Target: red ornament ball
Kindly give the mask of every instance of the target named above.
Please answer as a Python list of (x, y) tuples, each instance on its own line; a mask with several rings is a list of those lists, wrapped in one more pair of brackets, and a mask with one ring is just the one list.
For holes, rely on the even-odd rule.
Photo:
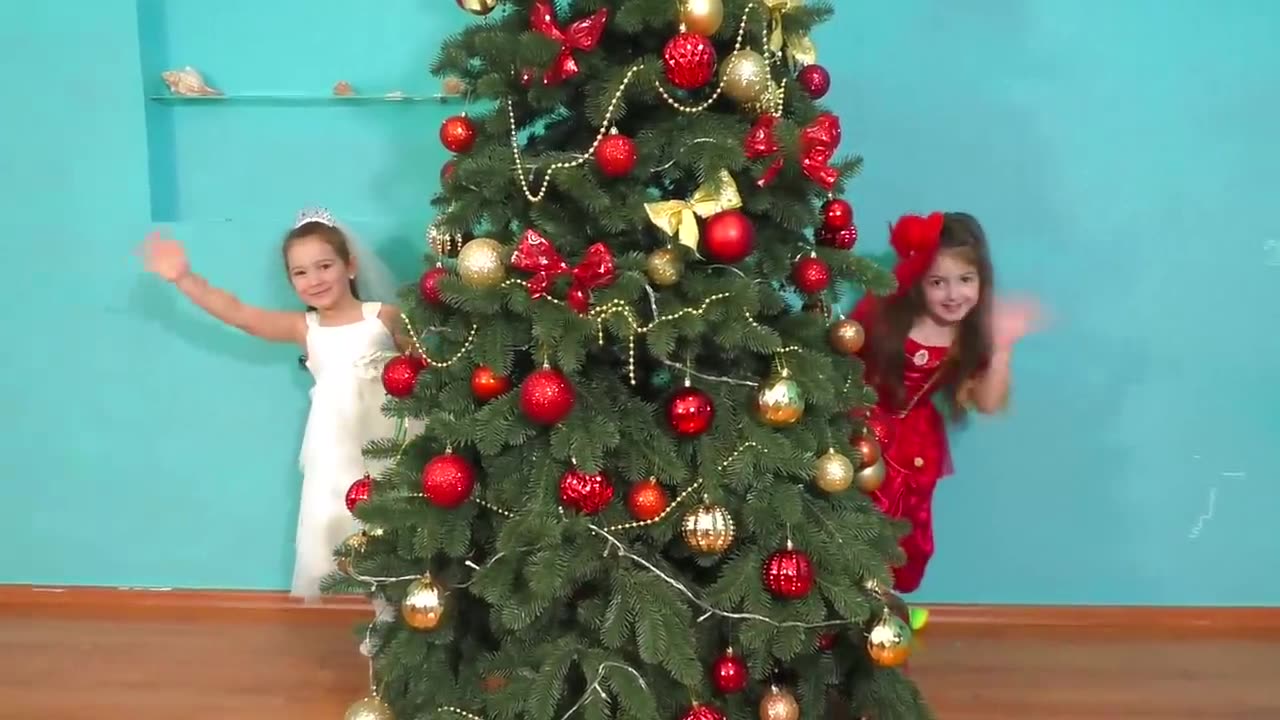
[(589, 515), (599, 513), (607, 507), (614, 494), (614, 487), (602, 473), (589, 474), (573, 469), (568, 471), (562, 476), (559, 489), (561, 505)]
[(456, 168), (456, 163), (452, 160), (446, 162), (442, 165), (440, 175), (441, 183), (444, 184), (449, 181)]
[(795, 600), (803, 598), (812, 590), (814, 578), (812, 564), (807, 554), (798, 549), (786, 549), (774, 553), (767, 558), (762, 570), (762, 581), (764, 588), (779, 598), (787, 600)]
[(633, 170), (637, 160), (637, 152), (635, 142), (630, 138), (615, 131), (603, 138), (596, 148), (595, 155), (595, 161), (601, 173), (610, 178), (618, 178), (626, 176)]
[(822, 259), (812, 256), (799, 259), (793, 267), (791, 275), (792, 282), (801, 292), (813, 294), (823, 291), (829, 286), (831, 277), (830, 267)]
[(520, 410), (532, 422), (543, 425), (551, 425), (559, 422), (569, 415), (575, 406), (576, 396), (572, 385), (566, 377), (558, 371), (550, 368), (544, 368), (535, 371), (526, 377), (521, 386), (520, 395)]
[(664, 71), (668, 80), (676, 87), (687, 90), (697, 89), (707, 84), (715, 76), (717, 65), (717, 57), (714, 45), (709, 38), (694, 33), (684, 32), (672, 38), (665, 46), (663, 52)]
[(651, 521), (660, 516), (666, 510), (670, 503), (669, 497), (664, 487), (653, 478), (634, 483), (628, 492), (627, 501), (627, 506), (631, 515), (635, 520), (643, 522)]
[(816, 641), (815, 645), (818, 650), (822, 652), (829, 652), (835, 648), (839, 635), (835, 632), (824, 632), (819, 635)]
[(711, 216), (706, 222), (702, 238), (702, 249), (708, 258), (716, 262), (726, 264), (734, 264), (748, 257), (754, 249), (754, 226), (749, 218), (739, 210), (728, 210)]
[(733, 654), (732, 650), (727, 650), (724, 654), (715, 660), (711, 668), (710, 677), (713, 686), (717, 693), (726, 695), (741, 692), (746, 688), (749, 678), (749, 672), (746, 663), (739, 657)]
[(476, 400), (482, 403), (488, 402), (508, 392), (512, 386), (510, 379), (495, 372), (487, 366), (479, 366), (473, 372), (471, 380), (471, 390)]
[(466, 115), (458, 115), (447, 118), (441, 125), (439, 136), (444, 147), (452, 152), (461, 154), (469, 152), (474, 146), (477, 136), (477, 131), (473, 122)]
[(822, 208), (823, 220), (822, 225), (824, 229), (836, 231), (851, 228), (854, 222), (854, 212), (850, 203), (844, 199), (834, 198), (825, 202)]
[(853, 248), (858, 238), (858, 232), (856, 226), (852, 225), (850, 227), (840, 230), (833, 230), (823, 227), (816, 230), (814, 239), (821, 245), (843, 250), (848, 250)]
[(419, 292), (424, 301), (430, 304), (437, 305), (443, 304), (443, 296), (439, 287), (440, 280), (448, 275), (447, 269), (440, 267), (433, 267), (423, 273), (419, 281)]
[(468, 499), (474, 487), (475, 475), (473, 468), (464, 458), (452, 453), (447, 453), (436, 457), (427, 463), (422, 472), (422, 487), (424, 495), (430, 503), (438, 507), (449, 509), (456, 508)]
[(387, 394), (399, 398), (409, 397), (413, 392), (420, 372), (426, 368), (426, 363), (419, 357), (407, 355), (398, 355), (387, 362), (382, 371), (382, 384)]
[(348, 510), (353, 513), (356, 506), (365, 501), (370, 497), (372, 489), (373, 481), (372, 477), (367, 473), (363, 476), (351, 484), (345, 496), (345, 503)]
[(831, 80), (829, 72), (821, 65), (811, 64), (801, 69), (797, 75), (797, 82), (813, 100), (819, 99), (825, 96), (830, 88)]
[(668, 402), (667, 417), (670, 428), (679, 436), (691, 438), (702, 434), (710, 428), (715, 414), (713, 400), (703, 391), (689, 386), (677, 391)]
[(681, 720), (726, 720), (725, 714), (715, 707), (710, 705), (700, 704), (696, 704), (691, 707), (681, 716)]

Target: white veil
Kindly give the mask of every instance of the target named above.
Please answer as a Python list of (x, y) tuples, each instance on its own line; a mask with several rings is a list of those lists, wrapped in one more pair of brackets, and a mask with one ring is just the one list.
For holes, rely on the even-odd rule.
[(308, 222), (319, 222), (336, 228), (347, 237), (348, 249), (356, 265), (356, 281), (360, 299), (367, 302), (379, 302), (392, 305), (399, 305), (398, 294), (399, 285), (390, 270), (350, 227), (338, 222), (328, 210), (323, 208), (311, 208), (299, 212), (294, 228), (298, 227)]

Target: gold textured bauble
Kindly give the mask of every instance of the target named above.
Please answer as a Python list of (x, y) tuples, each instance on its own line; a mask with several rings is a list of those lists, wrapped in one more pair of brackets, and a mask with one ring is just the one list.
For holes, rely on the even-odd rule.
[(909, 625), (896, 615), (885, 611), (871, 628), (867, 636), (867, 650), (873, 661), (879, 666), (891, 668), (898, 667), (907, 661), (910, 654), (912, 634)]
[(339, 546), (336, 564), (340, 572), (349, 576), (352, 572), (352, 564), (356, 555), (366, 548), (369, 536), (366, 531), (362, 530), (348, 536)]
[(444, 593), (428, 575), (415, 581), (409, 587), (405, 597), (401, 604), (401, 614), (406, 623), (412, 628), (420, 630), (431, 630), (437, 628), (442, 620), (444, 608)]
[(707, 37), (713, 36), (722, 24), (724, 11), (722, 0), (683, 0), (681, 7), (681, 21), (688, 32)]
[(768, 692), (764, 694), (759, 704), (759, 720), (798, 720), (800, 713), (800, 708), (794, 696), (788, 689), (772, 686)]
[(786, 427), (796, 423), (804, 416), (805, 402), (798, 385), (790, 376), (788, 371), (784, 370), (773, 375), (761, 385), (756, 397), (756, 415), (760, 421), (773, 427)]
[(866, 335), (863, 326), (855, 320), (849, 319), (844, 319), (832, 324), (829, 333), (829, 342), (837, 352), (848, 355), (853, 355), (860, 351), (864, 344)]
[(750, 49), (742, 49), (729, 55), (721, 66), (721, 78), (724, 94), (737, 102), (745, 104), (758, 103), (767, 96), (771, 89), (772, 82), (769, 71), (769, 65), (762, 55)]
[(757, 99), (743, 103), (742, 109), (748, 116), (757, 116), (772, 113), (780, 113), (782, 109), (782, 89), (770, 79), (766, 88)]
[(876, 492), (883, 484), (886, 474), (886, 466), (882, 456), (872, 464), (856, 471), (854, 478), (854, 484), (861, 491), (868, 494)]
[(646, 273), (650, 281), (655, 285), (663, 287), (675, 285), (681, 279), (683, 271), (683, 262), (678, 250), (672, 247), (665, 247), (654, 251), (648, 255), (646, 269)]
[(705, 503), (694, 508), (684, 517), (682, 525), (683, 536), (687, 544), (696, 552), (709, 555), (719, 554), (727, 550), (734, 540), (735, 530), (733, 519), (727, 510), (721, 506)]
[(467, 242), (460, 251), (457, 258), (458, 273), (464, 283), (473, 288), (492, 288), (502, 283), (505, 279), (506, 272), (504, 263), (502, 246), (495, 240), (488, 238), (476, 238)]
[(850, 459), (831, 448), (827, 453), (819, 457), (815, 463), (814, 480), (818, 487), (828, 493), (836, 493), (841, 492), (849, 488), (854, 479), (855, 469)]
[(481, 16), (486, 16), (496, 8), (498, 4), (498, 0), (456, 0), (459, 7), (474, 15)]
[(865, 468), (874, 464), (880, 460), (882, 455), (880, 446), (873, 433), (868, 431), (853, 444), (859, 458), (859, 468)]
[(347, 710), (344, 716), (344, 720), (396, 720), (391, 710), (382, 700), (375, 696), (370, 696), (354, 702)]

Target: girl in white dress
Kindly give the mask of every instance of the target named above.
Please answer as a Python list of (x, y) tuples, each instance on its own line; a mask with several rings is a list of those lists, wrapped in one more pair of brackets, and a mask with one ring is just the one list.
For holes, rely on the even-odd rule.
[(381, 278), (375, 257), (357, 257), (351, 236), (325, 211), (305, 211), (283, 241), (284, 264), (295, 292), (308, 307), (306, 312), (273, 311), (250, 306), (192, 272), (182, 244), (155, 232), (146, 239), (142, 252), (146, 269), (172, 284), (198, 306), (216, 318), (254, 336), (271, 341), (297, 343), (306, 349), (306, 365), (314, 377), (309, 414), (300, 454), (303, 481), (297, 526), (291, 594), (311, 601), (320, 594), (320, 581), (334, 569), (334, 548), (359, 528), (345, 505), (346, 492), (365, 472), (375, 476), (380, 469), (365, 461), (362, 450), (368, 441), (395, 436), (398, 422), (380, 411), (385, 394), (379, 378), (384, 363), (408, 345), (400, 331), (399, 310), (390, 304), (360, 301), (359, 282), (372, 279), (384, 296), (393, 297), (393, 285)]

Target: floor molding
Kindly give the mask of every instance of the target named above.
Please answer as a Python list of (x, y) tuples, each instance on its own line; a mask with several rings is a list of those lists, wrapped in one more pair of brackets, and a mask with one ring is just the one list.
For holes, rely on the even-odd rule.
[[(0, 585), (0, 614), (76, 618), (251, 620), (266, 617), (303, 622), (330, 622), (368, 618), (370, 603), (361, 596), (327, 597), (308, 604), (277, 591), (225, 590), (67, 586)], [(1119, 630), (1142, 635), (1169, 633), (1182, 634), (1280, 636), (1280, 607), (1191, 607), (984, 605), (930, 604), (930, 627), (977, 627), (996, 630)]]

